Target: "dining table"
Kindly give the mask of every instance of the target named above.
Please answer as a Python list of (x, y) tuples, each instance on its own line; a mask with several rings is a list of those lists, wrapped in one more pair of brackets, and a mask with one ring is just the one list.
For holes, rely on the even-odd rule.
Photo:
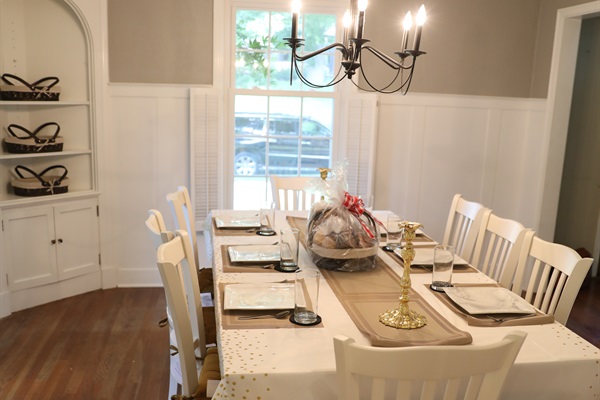
[[(529, 318), (509, 320), (479, 319), (468, 315), (441, 294), (430, 289), (431, 269), (411, 267), (410, 306), (425, 315), (428, 324), (422, 328), (406, 330), (386, 326), (378, 322), (378, 315), (397, 306), (401, 289), (398, 283), (405, 268), (397, 255), (378, 248), (376, 268), (371, 271), (341, 272), (317, 268), (306, 248), (306, 231), (307, 211), (276, 211), (272, 225), (276, 233), (283, 227), (298, 227), (304, 235), (299, 253), (299, 267), (303, 269), (319, 269), (321, 273), (318, 302), (319, 324), (299, 327), (287, 318), (239, 319), (243, 315), (252, 315), (255, 311), (225, 309), (224, 290), (230, 284), (285, 284), (294, 282), (294, 273), (281, 272), (264, 263), (231, 263), (229, 246), (277, 245), (279, 235), (265, 236), (256, 234), (256, 229), (243, 226), (218, 226), (217, 222), (253, 219), (258, 211), (214, 210), (206, 218), (204, 235), (208, 255), (212, 263), (215, 288), (214, 298), (217, 327), (217, 343), (220, 358), (222, 378), (216, 388), (212, 399), (256, 400), (338, 400), (333, 336), (342, 335), (353, 338), (358, 344), (378, 347), (451, 345), (464, 346), (480, 346), (500, 341), (509, 331), (520, 330), (528, 334), (505, 383), (501, 399), (520, 400), (543, 399), (547, 400), (600, 399), (600, 350), (549, 316), (538, 313)], [(474, 268), (467, 266), (456, 267), (451, 279), (455, 286), (498, 286), (495, 281)], [(414, 243), (415, 249), (433, 247), (437, 242), (424, 234), (421, 240)], [(376, 211), (374, 215), (383, 221), (391, 211)]]

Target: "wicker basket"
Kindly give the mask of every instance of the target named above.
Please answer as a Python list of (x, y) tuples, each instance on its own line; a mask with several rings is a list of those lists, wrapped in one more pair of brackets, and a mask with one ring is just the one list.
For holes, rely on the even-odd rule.
[[(58, 101), (60, 94), (60, 87), (56, 86), (59, 81), (58, 77), (45, 77), (38, 80), (31, 84), (16, 75), (8, 74), (3, 74), (1, 79), (4, 84), (0, 85), (0, 100), (17, 101)], [(16, 80), (20, 85), (14, 83)]]
[[(9, 125), (7, 129), (10, 136), (4, 139), (6, 151), (10, 153), (31, 153), (60, 152), (63, 148), (63, 138), (58, 135), (60, 131), (60, 126), (54, 122), (48, 122), (41, 125), (32, 132), (22, 126), (14, 124)], [(54, 127), (55, 131), (52, 135), (40, 133), (47, 127)], [(15, 130), (21, 131), (19, 136)]]
[[(15, 166), (14, 173), (19, 177), (11, 180), (11, 185), (16, 195), (29, 197), (36, 196), (41, 196), (65, 193), (68, 192), (69, 179), (66, 177), (68, 172), (64, 166), (60, 165), (56, 165), (48, 167), (38, 174), (34, 171), (22, 165)], [(26, 171), (31, 177), (25, 177), (21, 171)], [(57, 172), (62, 170), (62, 175), (48, 173), (52, 172)]]
[[(316, 203), (313, 207), (307, 225), (307, 250), (313, 261), (317, 267), (329, 270), (349, 272), (362, 271), (368, 271), (376, 268), (376, 258), (378, 250), (378, 238), (371, 239), (367, 238), (362, 226), (356, 222), (359, 218), (372, 232), (377, 232), (377, 227), (375, 222), (370, 214), (365, 213), (360, 217), (356, 217), (348, 213), (344, 208), (326, 204)], [(337, 247), (333, 248), (330, 246), (326, 247), (316, 241), (317, 226), (336, 214), (341, 215), (347, 214), (349, 219), (353, 223), (347, 227), (353, 227), (353, 232), (351, 236), (355, 239), (362, 235), (366, 240), (361, 241), (365, 244), (359, 247), (353, 246), (346, 242), (337, 244)], [(331, 232), (331, 236), (335, 237), (335, 232)]]

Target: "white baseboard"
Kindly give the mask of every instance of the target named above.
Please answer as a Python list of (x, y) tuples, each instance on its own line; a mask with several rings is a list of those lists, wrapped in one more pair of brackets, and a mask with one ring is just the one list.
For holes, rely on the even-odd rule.
[(145, 269), (139, 268), (134, 269), (132, 268), (119, 268), (117, 272), (117, 287), (163, 287), (162, 282), (157, 268), (149, 268)]
[(101, 274), (100, 271), (93, 273), (58, 282), (51, 284), (20, 290), (10, 293), (10, 307), (12, 312), (18, 311), (54, 301), (96, 290), (102, 289)]

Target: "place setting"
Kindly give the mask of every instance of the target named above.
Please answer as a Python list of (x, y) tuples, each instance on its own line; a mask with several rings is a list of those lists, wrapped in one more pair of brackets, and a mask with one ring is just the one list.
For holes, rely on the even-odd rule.
[[(434, 254), (436, 250), (440, 251), (448, 247), (441, 245), (437, 245), (433, 247), (421, 247), (415, 248), (415, 254), (413, 262), (411, 264), (411, 273), (432, 273), (434, 268)], [(453, 255), (453, 271), (457, 273), (476, 273), (479, 271), (469, 264), (466, 260), (455, 254), (452, 249)], [(394, 260), (400, 264), (404, 265), (401, 254), (401, 246), (397, 246), (393, 251), (389, 253)]]
[(537, 310), (529, 303), (515, 293), (495, 283), (485, 284), (464, 284), (452, 282), (452, 275), (456, 266), (457, 257), (452, 246), (444, 245), (439, 245), (434, 248), (432, 280), (428, 286), (438, 299), (442, 300), (451, 310), (465, 319), (469, 325), (476, 326), (520, 325), (541, 324), (552, 323), (554, 320), (553, 316), (542, 313)]
[(262, 206), (258, 212), (254, 211), (240, 212), (234, 212), (213, 217), (214, 231), (217, 236), (250, 236), (254, 235), (265, 236), (276, 236), (277, 233), (274, 227), (275, 217), (275, 206), (273, 202), (272, 204)]
[(278, 242), (268, 244), (222, 245), (223, 272), (227, 273), (234, 272), (270, 272), (275, 271), (285, 273), (292, 273), (298, 270), (299, 246), (299, 230), (295, 228), (284, 228), (280, 230)]
[(227, 283), (220, 283), (222, 297), (223, 311), (223, 327), (227, 329), (277, 328), (284, 327), (291, 328), (295, 326), (322, 326), (321, 318), (318, 314), (318, 299), (320, 276), (319, 270), (309, 269), (296, 269), (294, 279), (287, 279), (277, 282)]

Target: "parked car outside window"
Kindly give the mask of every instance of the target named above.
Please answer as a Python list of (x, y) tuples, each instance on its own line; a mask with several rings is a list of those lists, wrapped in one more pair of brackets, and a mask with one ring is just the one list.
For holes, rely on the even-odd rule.
[(301, 118), (297, 116), (281, 114), (272, 114), (268, 115), (259, 113), (235, 113), (235, 149), (234, 172), (236, 176), (273, 175), (318, 175), (317, 169), (330, 167), (331, 151), (331, 131), (318, 121), (308, 118)]

